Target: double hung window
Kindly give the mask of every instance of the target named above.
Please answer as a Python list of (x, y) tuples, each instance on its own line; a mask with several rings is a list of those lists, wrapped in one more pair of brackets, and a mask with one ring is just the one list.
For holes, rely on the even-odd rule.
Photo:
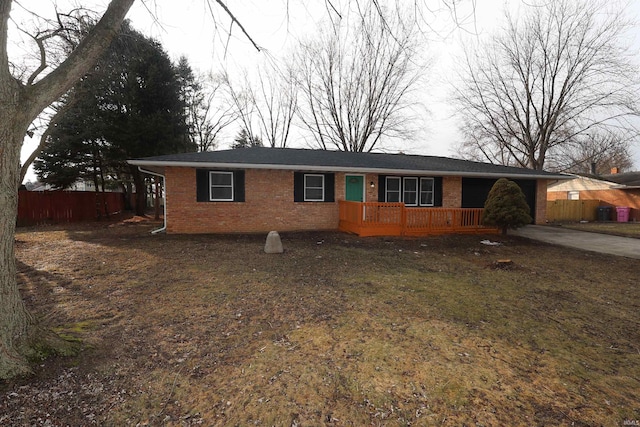
[(435, 189), (434, 178), (422, 177), (407, 177), (385, 176), (384, 199), (385, 202), (403, 202), (407, 206), (434, 206), (434, 197)]
[(320, 174), (304, 174), (304, 201), (324, 201), (324, 175)]
[(209, 171), (209, 178), (210, 186), (209, 197), (210, 201), (234, 201), (233, 175), (233, 172), (227, 172)]
[(419, 202), (420, 206), (434, 206), (434, 178), (420, 178), (420, 198)]
[(386, 177), (385, 194), (385, 202), (401, 202), (401, 181), (400, 177)]

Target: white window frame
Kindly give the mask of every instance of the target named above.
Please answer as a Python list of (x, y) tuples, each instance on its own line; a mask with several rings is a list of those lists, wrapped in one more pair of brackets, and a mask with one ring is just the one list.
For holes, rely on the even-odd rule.
[[(219, 171), (209, 171), (209, 201), (234, 201), (234, 181), (233, 172)], [(212, 185), (212, 175), (229, 175), (231, 178), (230, 185)], [(227, 198), (222, 199), (213, 197), (213, 188), (231, 188), (231, 197), (227, 199)]]
[[(418, 197), (420, 192), (419, 183), (419, 179), (416, 177), (403, 177), (402, 194), (402, 200), (405, 204), (405, 206), (418, 206), (419, 201)], [(415, 203), (407, 203), (405, 197), (407, 193), (415, 193)], [(415, 182), (415, 191), (410, 191), (406, 190), (408, 186), (405, 184), (409, 181)]]
[[(322, 174), (304, 174), (303, 183), (304, 201), (317, 202), (324, 202), (325, 190), (325, 176)], [(312, 187), (307, 185), (307, 177), (320, 177), (322, 182), (321, 187)], [(318, 199), (314, 198), (307, 198), (307, 189), (321, 190), (321, 198)]]
[(567, 198), (569, 200), (580, 200), (580, 191), (568, 191)]
[[(402, 202), (402, 192), (401, 177), (393, 176), (387, 176), (389, 177), (385, 177), (385, 202), (389, 202), (389, 196), (388, 198), (389, 192), (389, 185), (388, 185), (390, 180), (397, 180), (398, 182), (398, 191), (397, 189), (398, 197), (398, 201), (396, 202), (392, 202), (395, 203)], [(396, 193), (395, 189), (392, 193)]]
[[(422, 206), (434, 206), (435, 202), (435, 182), (434, 178), (424, 177), (420, 177), (420, 182), (418, 198), (418, 203)], [(423, 204), (422, 201), (422, 197), (421, 197), (423, 193), (431, 193), (431, 203), (429, 204)], [(429, 181), (431, 184), (431, 190), (429, 191), (423, 191), (423, 180), (425, 181)]]

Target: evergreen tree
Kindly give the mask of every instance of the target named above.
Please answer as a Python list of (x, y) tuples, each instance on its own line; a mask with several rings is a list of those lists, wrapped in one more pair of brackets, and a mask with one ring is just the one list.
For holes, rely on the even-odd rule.
[(258, 147), (263, 147), (262, 141), (259, 137), (255, 136), (251, 136), (247, 130), (243, 128), (236, 137), (232, 146), (233, 149), (241, 148)]
[(507, 229), (516, 229), (532, 222), (532, 218), (529, 214), (530, 210), (525, 197), (521, 189), (516, 183), (505, 178), (500, 178), (493, 186), (488, 195), (484, 208), (483, 222), (486, 225), (496, 226), (501, 229), (503, 235), (507, 234)]
[(72, 177), (93, 177), (97, 185), (104, 185), (104, 176), (116, 176), (133, 180), (138, 196), (136, 200), (136, 214), (143, 216), (146, 204), (145, 182), (143, 175), (137, 168), (127, 164), (126, 159), (190, 151), (195, 151), (195, 146), (188, 137), (184, 98), (181, 94), (181, 85), (178, 71), (162, 48), (160, 44), (134, 30), (125, 22), (122, 32), (114, 41), (93, 70), (82, 79), (71, 91), (67, 100), (71, 104), (51, 134), (51, 144), (42, 154), (35, 167), (39, 176), (59, 187), (64, 187)]

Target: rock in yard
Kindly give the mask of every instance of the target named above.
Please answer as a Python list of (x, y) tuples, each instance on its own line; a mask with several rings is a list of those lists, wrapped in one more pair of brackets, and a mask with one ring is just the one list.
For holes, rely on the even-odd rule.
[(272, 253), (283, 253), (283, 248), (281, 240), (278, 231), (272, 231), (268, 233), (265, 246), (264, 252), (269, 254)]

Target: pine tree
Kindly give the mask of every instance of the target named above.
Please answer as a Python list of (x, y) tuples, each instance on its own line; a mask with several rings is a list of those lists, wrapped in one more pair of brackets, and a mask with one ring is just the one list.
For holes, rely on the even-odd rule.
[(249, 134), (247, 130), (243, 128), (236, 137), (232, 146), (233, 149), (242, 148), (259, 147), (263, 147), (262, 140), (258, 136), (254, 136)]
[(126, 21), (121, 32), (92, 70), (71, 90), (67, 102), (72, 103), (51, 134), (51, 142), (34, 165), (39, 177), (59, 187), (65, 187), (74, 177), (79, 178), (114, 176), (123, 177), (134, 182), (138, 195), (136, 199), (136, 214), (144, 215), (146, 203), (146, 188), (143, 175), (137, 168), (126, 164), (127, 159), (190, 151), (195, 151), (196, 147), (188, 137), (188, 129), (179, 71), (172, 63), (160, 44), (133, 30)]
[(502, 234), (506, 235), (508, 229), (516, 229), (532, 222), (532, 219), (529, 213), (530, 209), (526, 201), (524, 194), (521, 189), (516, 183), (505, 178), (500, 178), (493, 186), (488, 195), (484, 208), (483, 222), (486, 225), (496, 226), (501, 229)]

